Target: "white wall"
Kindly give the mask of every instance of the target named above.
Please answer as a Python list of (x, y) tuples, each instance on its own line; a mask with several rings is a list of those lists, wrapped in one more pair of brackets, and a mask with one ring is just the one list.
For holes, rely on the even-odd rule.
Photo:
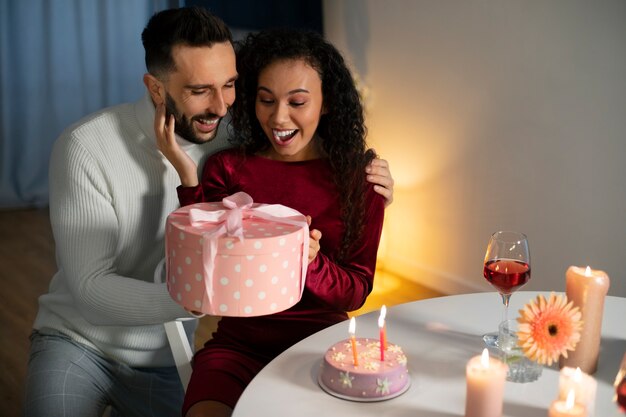
[(513, 229), (525, 232), (529, 237), (532, 261), (532, 279), (525, 289), (564, 291), (564, 272), (570, 264), (605, 270), (611, 277), (610, 295), (626, 296), (624, 263), (626, 258), (626, 2), (622, 0), (591, 2), (584, 0), (469, 0), (465, 1), (437, 0), (402, 1), (326, 0), (324, 6), (326, 36), (341, 50), (369, 89), (368, 106), (369, 143), (390, 163), (395, 182), (395, 201), (387, 210), (381, 259), (385, 268), (447, 293), (492, 291), (482, 277), (482, 260), (489, 235), (498, 229)]

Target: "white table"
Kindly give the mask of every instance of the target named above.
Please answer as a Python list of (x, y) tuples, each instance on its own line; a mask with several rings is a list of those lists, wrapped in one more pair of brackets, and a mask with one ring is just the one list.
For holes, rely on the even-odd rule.
[[(389, 308), (386, 319), (388, 340), (402, 346), (408, 358), (412, 385), (406, 393), (392, 400), (369, 403), (360, 403), (339, 399), (327, 394), (318, 386), (317, 375), (322, 356), (331, 344), (348, 337), (348, 322), (339, 323), (309, 337), (290, 348), (265, 367), (245, 390), (234, 411), (234, 417), (245, 417), (258, 415), (299, 417), (314, 416), (377, 416), (456, 417), (465, 415), (465, 367), (469, 358), (480, 353), (484, 347), (481, 337), (483, 333), (495, 330), (502, 317), (502, 305), (498, 293), (492, 292), (443, 297), (408, 303)], [(598, 382), (595, 417), (622, 417), (613, 401), (614, 390), (612, 385), (623, 355), (626, 351), (626, 298), (607, 296), (603, 319), (601, 351), (598, 371), (594, 375)], [(505, 388), (504, 417), (546, 417), (549, 405), (558, 395), (558, 367), (544, 368), (538, 381), (524, 384), (507, 382)], [(378, 338), (377, 320), (379, 311), (357, 317), (357, 336)], [(517, 317), (519, 309), (539, 293), (522, 291), (512, 295), (509, 317)], [(547, 297), (550, 292), (541, 292)]]

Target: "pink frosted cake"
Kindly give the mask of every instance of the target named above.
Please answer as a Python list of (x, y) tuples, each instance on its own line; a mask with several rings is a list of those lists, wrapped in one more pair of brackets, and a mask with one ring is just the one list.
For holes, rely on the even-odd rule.
[(254, 316), (272, 314), (289, 308), (300, 300), (304, 285), (307, 260), (304, 250), (308, 252), (308, 227), (304, 216), (288, 207), (276, 205), (253, 204), (250, 196), (244, 193), (238, 193), (227, 198), (221, 203), (199, 203), (179, 208), (168, 216), (165, 235), (167, 287), (172, 298), (187, 309), (217, 316)]
[(340, 398), (358, 401), (378, 401), (393, 398), (403, 393), (409, 388), (410, 379), (407, 367), (407, 358), (400, 346), (388, 343), (385, 352), (385, 362), (380, 361), (380, 343), (377, 339), (356, 338), (358, 361), (358, 366), (354, 366), (354, 362), (351, 341), (347, 339), (336, 344), (328, 349), (322, 362), (318, 378), (319, 385), (330, 394)]

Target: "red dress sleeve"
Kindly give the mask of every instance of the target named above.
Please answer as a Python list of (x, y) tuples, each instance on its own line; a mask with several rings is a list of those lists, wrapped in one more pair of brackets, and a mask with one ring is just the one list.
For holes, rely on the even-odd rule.
[(200, 202), (206, 202), (219, 201), (233, 193), (228, 191), (228, 178), (232, 171), (226, 163), (223, 157), (225, 153), (218, 153), (208, 157), (203, 168), (203, 173), (200, 183), (194, 187), (185, 187), (181, 185), (177, 187), (177, 192), (180, 205), (184, 206)]
[(373, 190), (373, 186), (368, 184), (365, 207), (364, 220), (364, 229), (359, 239), (354, 245), (346, 259), (341, 263), (335, 262), (320, 251), (314, 261), (309, 264), (307, 278), (305, 286), (314, 296), (331, 307), (345, 311), (352, 311), (361, 307), (372, 290), (378, 249), (384, 218), (384, 198)]

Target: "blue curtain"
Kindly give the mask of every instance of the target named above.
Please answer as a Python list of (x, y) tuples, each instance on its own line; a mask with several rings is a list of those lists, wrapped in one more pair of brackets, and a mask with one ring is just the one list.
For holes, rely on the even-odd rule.
[(150, 16), (158, 10), (178, 5), (179, 1), (157, 0), (0, 0), (0, 208), (46, 206), (48, 201), (48, 161), (52, 145), (63, 129), (85, 115), (101, 108), (123, 102), (135, 100), (144, 93), (142, 78), (145, 68), (140, 35)]

